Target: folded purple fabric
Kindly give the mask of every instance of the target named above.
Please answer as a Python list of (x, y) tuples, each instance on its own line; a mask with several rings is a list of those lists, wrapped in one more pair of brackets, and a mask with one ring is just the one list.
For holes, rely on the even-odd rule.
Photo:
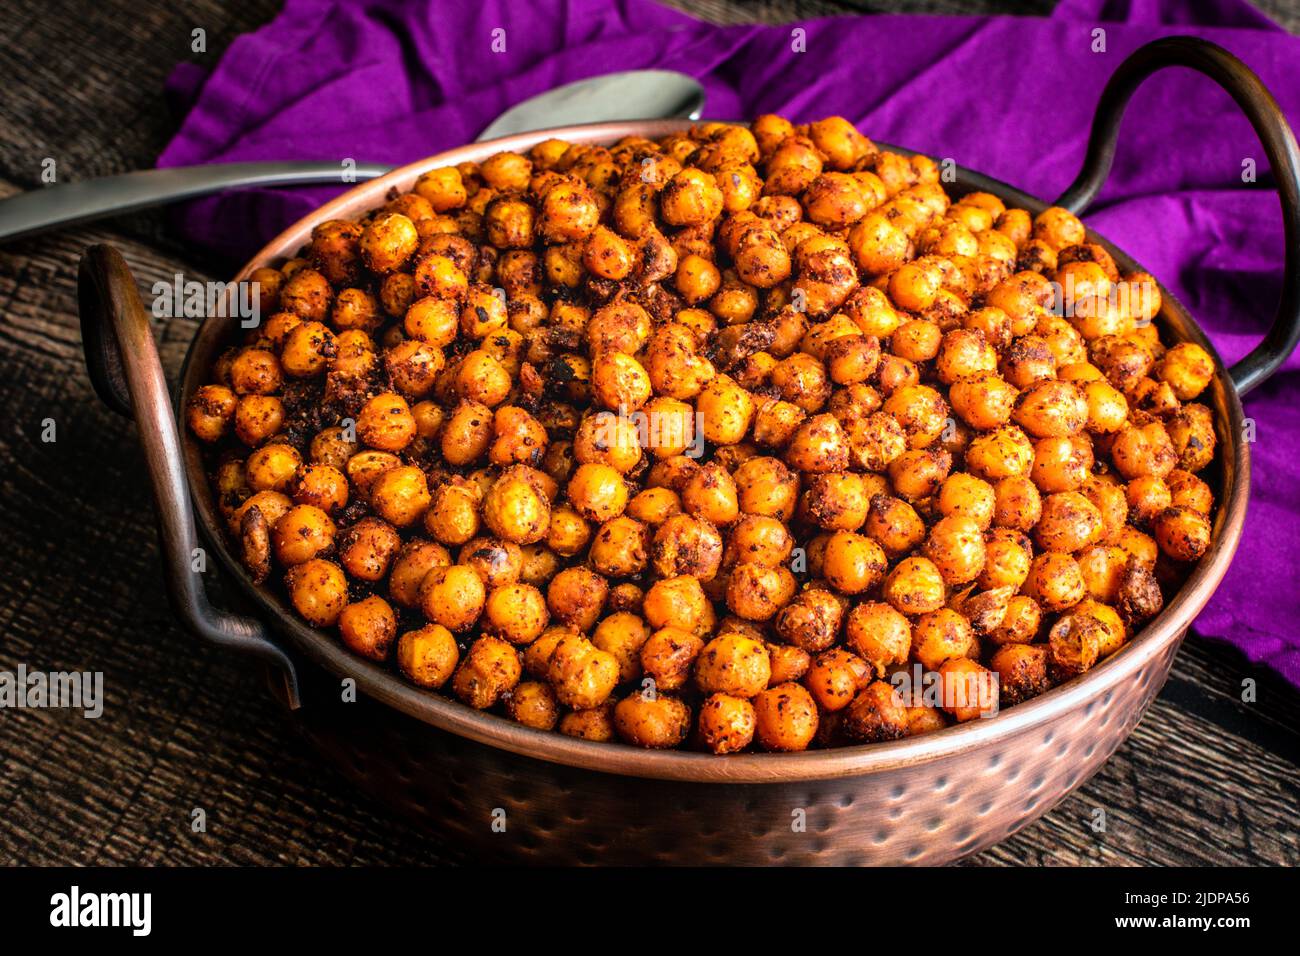
[[(556, 85), (616, 70), (655, 67), (695, 74), (706, 86), (710, 118), (743, 118), (771, 110), (801, 121), (841, 113), (874, 138), (947, 157), (1050, 199), (1067, 187), (1081, 164), (1091, 115), (1106, 79), (1128, 52), (1161, 34), (1188, 33), (1211, 39), (1237, 54), (1263, 78), (1295, 125), (1300, 119), (1300, 43), (1241, 0), (1063, 0), (1051, 18), (868, 16), (803, 22), (805, 52), (794, 52), (791, 25), (717, 27), (643, 0), (540, 0), (527, 4), (502, 0), (289, 0), (274, 23), (235, 40), (210, 76), (190, 64), (176, 69), (167, 92), (191, 108), (179, 132), (159, 159), (159, 166), (254, 160), (360, 160), (401, 164), (468, 141), (506, 107)], [(1199, 74), (1177, 69), (1150, 78), (1131, 102), (1111, 179), (1086, 221), (1144, 263), (1198, 317), (1230, 364), (1261, 338), (1276, 306), (1283, 262), (1281, 220), (1265, 159), (1251, 128), (1227, 94)], [(1300, 534), (1300, 359), (1295, 359), (1249, 398), (1247, 413), (1257, 421), (1252, 498), (1240, 551), (1223, 585), (1196, 623), (1197, 632), (1230, 641), (1300, 686), (1300, 551), (1293, 546)], [(233, 193), (193, 203), (178, 214), (182, 233), (212, 251), (241, 258), (338, 191), (337, 187)], [(1241, 174), (1246, 158), (1259, 164), (1259, 183), (1245, 186)], [(1097, 28), (1106, 30), (1106, 52), (1092, 52)], [(494, 30), (504, 30), (505, 52), (493, 53)]]

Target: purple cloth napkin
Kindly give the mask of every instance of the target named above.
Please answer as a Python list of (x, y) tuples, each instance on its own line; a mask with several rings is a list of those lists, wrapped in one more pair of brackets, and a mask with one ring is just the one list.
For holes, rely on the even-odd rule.
[[(642, 0), (540, 0), (527, 4), (502, 0), (289, 0), (276, 21), (235, 41), (211, 73), (188, 63), (174, 71), (168, 93), (191, 108), (179, 132), (159, 159), (159, 166), (255, 160), (361, 160), (402, 164), (470, 140), (504, 108), (555, 85), (616, 70), (655, 67), (689, 72), (705, 83), (710, 118), (742, 118), (771, 111), (802, 121), (842, 113), (872, 137), (955, 160), (1048, 199), (1058, 195), (1078, 172), (1097, 95), (1114, 68), (1137, 46), (1163, 34), (1188, 33), (1214, 40), (1239, 56), (1263, 78), (1295, 125), (1300, 122), (1300, 43), (1241, 0), (1063, 0), (1051, 18), (875, 16), (815, 20), (801, 24), (806, 52), (792, 51), (792, 25), (718, 27)], [(1275, 310), (1283, 261), (1281, 219), (1262, 149), (1232, 100), (1208, 79), (1182, 69), (1150, 78), (1130, 103), (1111, 180), (1086, 220), (1155, 273), (1196, 315), (1230, 364), (1259, 341)], [(1257, 421), (1252, 497), (1240, 551), (1223, 585), (1196, 623), (1197, 632), (1229, 641), (1300, 686), (1300, 494), (1300, 358), (1251, 395), (1246, 412)], [(337, 187), (232, 193), (192, 203), (179, 212), (182, 233), (208, 249), (240, 259), (338, 191)], [(1258, 186), (1242, 185), (1242, 163), (1250, 157), (1260, 166)], [(1106, 31), (1106, 52), (1091, 51), (1096, 28)], [(497, 29), (504, 29), (505, 52), (491, 49)]]

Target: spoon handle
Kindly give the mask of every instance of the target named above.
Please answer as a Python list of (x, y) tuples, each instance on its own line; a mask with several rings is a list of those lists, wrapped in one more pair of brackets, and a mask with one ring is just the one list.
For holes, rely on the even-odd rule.
[(179, 201), (228, 189), (255, 186), (276, 186), (334, 182), (341, 185), (375, 178), (391, 170), (389, 166), (357, 162), (355, 169), (345, 169), (340, 163), (308, 162), (251, 162), (147, 170), (90, 180), (56, 185), (19, 194), (0, 200), (0, 242), (149, 207)]

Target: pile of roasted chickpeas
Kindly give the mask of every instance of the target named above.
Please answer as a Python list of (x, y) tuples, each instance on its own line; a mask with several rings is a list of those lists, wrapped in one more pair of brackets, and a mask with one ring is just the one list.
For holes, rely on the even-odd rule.
[(1124, 274), (1071, 213), (1054, 207), (1035, 217), (982, 192), (950, 197), (935, 162), (881, 150), (841, 117), (799, 126), (769, 114), (748, 126), (710, 123), (655, 141), (631, 136), (609, 147), (545, 140), (529, 150), (433, 170), (361, 221), (324, 221), (296, 259), (254, 272), (264, 319), (220, 359), (187, 408), (189, 429), (209, 446), (213, 482), (236, 549), (254, 580), (282, 582), (298, 614), (368, 660), (392, 663), (408, 681), (531, 726), (591, 740), (713, 751), (791, 751), (923, 734), (1034, 697), (1118, 651), (1209, 547), (1214, 495), (1201, 477), (1217, 445), (1211, 409), (1195, 400), (1216, 374), (1212, 357), (1194, 343), (1162, 344), (1153, 321), (1161, 295), (1149, 274)]

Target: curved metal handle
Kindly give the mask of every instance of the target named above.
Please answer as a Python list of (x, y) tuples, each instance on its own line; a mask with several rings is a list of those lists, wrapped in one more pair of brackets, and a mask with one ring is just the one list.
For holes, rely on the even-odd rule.
[(87, 365), (96, 393), (116, 412), (134, 416), (148, 467), (159, 520), (166, 584), (175, 612), (186, 626), (205, 641), (255, 657), (276, 667), (285, 676), (285, 695), (290, 707), (300, 707), (300, 687), (296, 667), (286, 651), (274, 643), (261, 621), (212, 608), (199, 574), (190, 569), (196, 547), (196, 532), (185, 476), (177, 423), (148, 318), (133, 277), (122, 255), (111, 245), (95, 245), (81, 258), (78, 289), (80, 317)]
[(250, 162), (155, 169), (51, 186), (22, 193), (0, 200), (0, 242), (25, 236), (235, 188), (330, 183), (341, 185), (372, 179), (387, 173), (393, 167), (371, 163), (358, 163), (347, 170), (339, 163), (313, 162)]
[(1140, 84), (1153, 73), (1170, 66), (1185, 66), (1207, 75), (1228, 92), (1246, 114), (1261, 141), (1277, 183), (1284, 227), (1285, 257), (1282, 296), (1270, 330), (1260, 344), (1228, 371), (1242, 396), (1268, 378), (1286, 360), (1300, 340), (1300, 149), (1281, 109), (1257, 75), (1233, 54), (1213, 43), (1191, 36), (1176, 36), (1159, 39), (1137, 49), (1116, 70), (1101, 95), (1092, 126), (1084, 166), (1073, 184), (1054, 203), (1080, 215), (1104, 185), (1113, 161), (1121, 119), (1128, 100)]

